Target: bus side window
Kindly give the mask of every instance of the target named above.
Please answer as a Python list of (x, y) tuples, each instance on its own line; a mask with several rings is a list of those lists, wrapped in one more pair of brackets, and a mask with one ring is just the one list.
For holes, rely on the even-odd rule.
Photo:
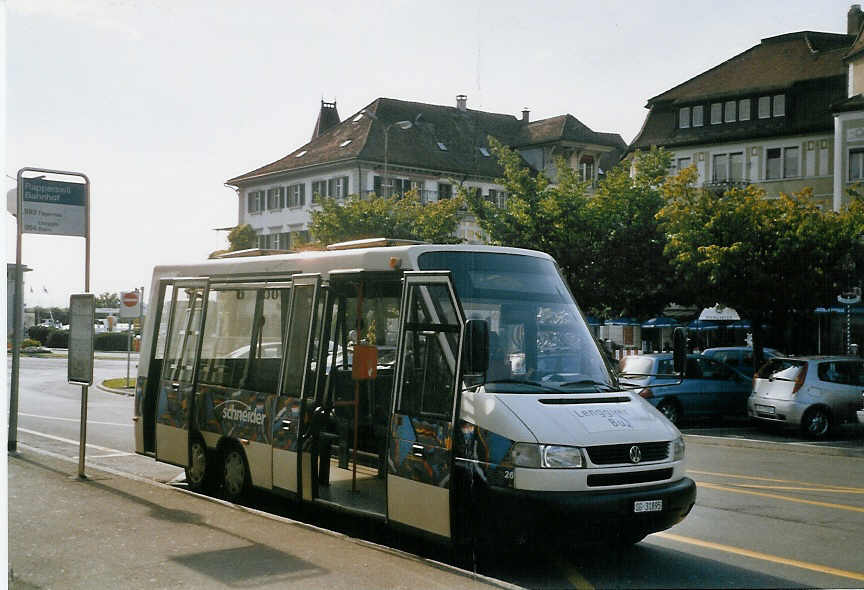
[(409, 298), (409, 307), (405, 331), (404, 369), (402, 376), (400, 412), (410, 415), (449, 420), (452, 414), (455, 386), (455, 365), (458, 348), (459, 327), (449, 293), (444, 285), (412, 286), (413, 292)]
[(290, 288), (269, 289), (260, 289), (258, 294), (260, 299), (256, 314), (251, 363), (245, 382), (245, 388), (260, 392), (272, 393), (276, 391), (283, 352), (282, 347), (283, 326), (287, 325), (288, 305), (290, 301)]
[(254, 315), (256, 300), (256, 292), (251, 289), (243, 289), (212, 286), (209, 292), (208, 304), (204, 327), (204, 336), (200, 354), (199, 379), (201, 383), (232, 388), (241, 388), (249, 360)]

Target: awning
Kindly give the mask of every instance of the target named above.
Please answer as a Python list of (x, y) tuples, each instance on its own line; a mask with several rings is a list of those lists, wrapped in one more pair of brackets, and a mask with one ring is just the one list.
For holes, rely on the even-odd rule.
[(726, 307), (719, 303), (718, 302), (715, 306), (703, 309), (698, 319), (700, 320), (717, 321), (736, 321), (741, 319), (738, 313), (732, 308)]
[(738, 320), (726, 326), (728, 330), (729, 329), (736, 329), (747, 330), (751, 329), (751, 322), (748, 320)]
[[(823, 307), (819, 307), (814, 310), (816, 314), (846, 314), (846, 306), (832, 306), (827, 308)], [(860, 315), (864, 314), (864, 306), (858, 305), (848, 307), (850, 315)]]
[(594, 316), (588, 315), (586, 315), (585, 318), (586, 321), (589, 325), (596, 326), (602, 325), (603, 322), (599, 319)]

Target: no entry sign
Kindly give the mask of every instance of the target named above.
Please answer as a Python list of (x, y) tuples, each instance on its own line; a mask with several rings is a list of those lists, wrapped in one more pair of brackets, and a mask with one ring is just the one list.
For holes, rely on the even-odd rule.
[(131, 319), (139, 317), (141, 314), (141, 298), (139, 292), (135, 291), (121, 293), (121, 303), (119, 317), (122, 319)]

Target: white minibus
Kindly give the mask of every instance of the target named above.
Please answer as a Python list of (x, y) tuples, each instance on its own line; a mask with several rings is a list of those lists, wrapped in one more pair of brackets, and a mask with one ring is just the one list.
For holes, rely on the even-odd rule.
[(376, 239), (332, 245), (325, 251), (225, 258), (192, 265), (156, 267), (143, 336), (135, 403), (136, 452), (184, 468), (190, 489), (218, 488), (227, 499), (237, 499), (252, 486), (294, 499), (350, 512), (453, 543), (534, 537), (633, 544), (684, 519), (694, 504), (696, 487), (685, 474), (684, 443), (680, 432), (649, 403), (620, 385), (553, 260), (546, 254), (522, 249), (471, 245), (435, 245)]

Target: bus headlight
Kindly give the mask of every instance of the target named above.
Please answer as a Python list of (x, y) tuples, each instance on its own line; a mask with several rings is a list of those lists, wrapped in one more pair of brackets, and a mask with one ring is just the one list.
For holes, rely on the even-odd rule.
[(683, 460), (685, 453), (685, 443), (683, 437), (679, 436), (672, 444), (673, 448), (673, 455), (672, 460), (674, 461)]
[(553, 445), (542, 445), (531, 443), (516, 443), (511, 450), (511, 456), (514, 466), (532, 468), (583, 468), (585, 464), (581, 449), (577, 447)]

